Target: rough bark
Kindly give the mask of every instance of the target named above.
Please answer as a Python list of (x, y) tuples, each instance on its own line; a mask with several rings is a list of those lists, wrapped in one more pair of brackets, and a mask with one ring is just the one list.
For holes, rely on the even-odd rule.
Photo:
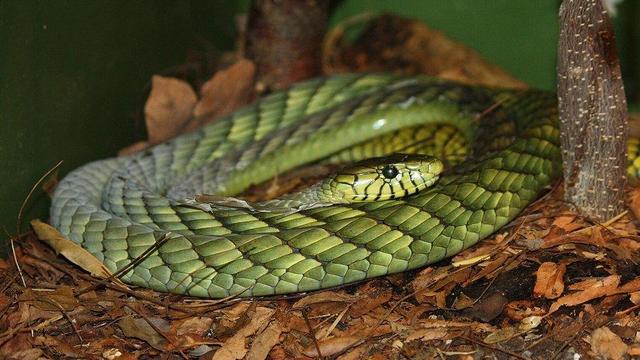
[(322, 42), (326, 29), (330, 0), (253, 0), (250, 11), (245, 45), (246, 57), (252, 60), (257, 66), (257, 81), (268, 89), (282, 89), (297, 81), (319, 75), (321, 68), (321, 50)]
[(565, 0), (560, 7), (560, 35), (558, 53), (558, 94), (561, 138), (565, 185), (565, 199), (574, 205), (581, 214), (600, 221), (618, 215), (624, 208), (624, 186), (626, 179), (627, 108), (612, 24), (601, 0)]

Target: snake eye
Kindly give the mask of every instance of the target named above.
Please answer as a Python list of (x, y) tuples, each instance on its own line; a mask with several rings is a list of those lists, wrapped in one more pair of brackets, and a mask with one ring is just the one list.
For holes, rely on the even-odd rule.
[(397, 168), (395, 166), (391, 165), (385, 165), (382, 171), (383, 176), (388, 179), (392, 179), (396, 177), (397, 176), (399, 172)]

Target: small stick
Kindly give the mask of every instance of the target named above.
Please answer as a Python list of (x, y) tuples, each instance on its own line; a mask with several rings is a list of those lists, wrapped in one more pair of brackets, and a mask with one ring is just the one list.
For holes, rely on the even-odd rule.
[[(64, 162), (61, 160), (44, 174), (38, 180), (32, 187), (29, 192), (27, 196), (23, 201), (19, 210), (17, 218), (16, 227), (16, 231), (17, 231), (15, 239), (19, 241), (21, 237), (21, 224), (25, 207), (35, 191), (40, 184)], [(16, 267), (21, 278), (22, 283), (25, 288), (27, 287), (21, 268), (18, 262), (14, 241), (14, 237), (10, 237), (10, 243), (12, 251), (13, 259), (15, 263)]]

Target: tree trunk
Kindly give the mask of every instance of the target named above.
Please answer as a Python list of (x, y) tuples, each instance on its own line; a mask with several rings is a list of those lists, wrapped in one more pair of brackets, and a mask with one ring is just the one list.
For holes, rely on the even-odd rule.
[(601, 0), (564, 0), (560, 8), (560, 35), (558, 51), (558, 93), (561, 139), (565, 185), (565, 200), (574, 205), (580, 213), (595, 220), (602, 221), (619, 214), (624, 208), (624, 188), (626, 177), (627, 107), (615, 42), (614, 33), (611, 22)]
[(297, 81), (320, 75), (321, 67), (321, 47), (326, 29), (330, 0), (253, 0), (249, 15), (245, 47), (246, 57), (252, 60), (257, 66), (257, 79), (259, 84), (268, 89), (282, 89)]

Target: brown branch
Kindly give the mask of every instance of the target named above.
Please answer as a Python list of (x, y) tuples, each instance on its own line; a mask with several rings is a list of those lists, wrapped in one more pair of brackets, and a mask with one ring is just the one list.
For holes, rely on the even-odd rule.
[(297, 81), (320, 75), (321, 65), (321, 47), (326, 28), (330, 0), (253, 0), (250, 11), (245, 45), (246, 57), (252, 60), (257, 66), (257, 83), (269, 89), (282, 89)]
[(558, 94), (561, 138), (565, 183), (565, 200), (575, 205), (580, 213), (601, 222), (618, 214), (624, 209), (624, 186), (625, 182), (627, 127), (627, 108), (612, 24), (601, 0), (565, 0), (560, 7), (560, 36), (558, 50)]

